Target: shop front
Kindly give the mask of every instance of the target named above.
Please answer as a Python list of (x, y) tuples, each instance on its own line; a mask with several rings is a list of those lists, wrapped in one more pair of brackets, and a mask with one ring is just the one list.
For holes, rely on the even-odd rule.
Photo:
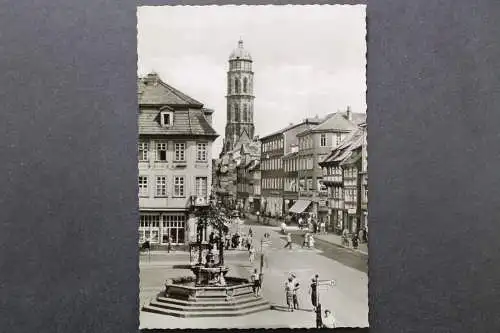
[(345, 216), (346, 220), (346, 226), (351, 233), (356, 233), (357, 231), (357, 214), (356, 209), (348, 209), (346, 212)]
[(340, 235), (345, 227), (344, 222), (344, 210), (340, 209), (332, 209), (330, 220), (331, 229), (333, 229), (333, 232)]
[(141, 244), (148, 240), (151, 245), (156, 247), (167, 246), (170, 237), (171, 245), (184, 245), (187, 240), (188, 229), (187, 216), (187, 212), (183, 211), (171, 212), (164, 212), (140, 211), (139, 236), (139, 243)]

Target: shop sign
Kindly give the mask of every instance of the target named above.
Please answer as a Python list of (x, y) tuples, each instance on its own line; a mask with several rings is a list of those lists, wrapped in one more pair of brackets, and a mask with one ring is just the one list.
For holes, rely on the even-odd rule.
[(348, 214), (356, 214), (356, 209), (348, 209)]

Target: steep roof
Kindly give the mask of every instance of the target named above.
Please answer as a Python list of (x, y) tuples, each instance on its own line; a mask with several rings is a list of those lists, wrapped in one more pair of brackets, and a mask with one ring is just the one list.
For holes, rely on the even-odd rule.
[(340, 162), (340, 165), (347, 165), (355, 163), (360, 160), (361, 156), (361, 152), (357, 150), (352, 150), (350, 156)]
[(182, 106), (187, 107), (202, 108), (203, 104), (164, 82), (156, 73), (151, 73), (146, 76), (138, 79), (139, 105), (159, 105)]
[[(351, 121), (357, 125), (361, 125), (362, 123), (366, 122), (366, 113), (357, 113), (351, 112)], [(343, 116), (347, 118), (348, 116), (346, 111), (342, 111), (344, 112), (340, 112)]]
[(161, 126), (159, 118), (159, 112), (154, 110), (141, 110), (138, 117), (139, 129), (139, 134), (144, 135), (190, 135), (207, 136), (215, 138), (219, 136), (218, 135), (206, 119), (201, 109), (194, 110), (190, 109), (188, 110), (175, 110), (173, 113), (173, 125), (166, 127)]
[(301, 136), (305, 135), (309, 133), (319, 132), (331, 130), (345, 131), (346, 132), (351, 131), (357, 129), (356, 124), (352, 121), (348, 120), (340, 111), (328, 117), (320, 124), (309, 129), (307, 129), (297, 134), (297, 136)]
[(309, 124), (316, 125), (321, 123), (325, 119), (330, 116), (330, 114), (323, 118), (316, 117), (312, 118), (307, 118), (300, 122), (296, 124), (291, 124), (286, 127), (279, 130), (273, 132), (260, 138), (260, 140), (262, 140), (276, 135), (281, 134), (289, 130), (304, 124)]
[(346, 160), (352, 157), (353, 151), (361, 147), (365, 139), (366, 133), (366, 128), (359, 128), (351, 133), (341, 142), (339, 146), (332, 150), (328, 156), (321, 162), (318, 164), (322, 165), (326, 163), (347, 161)]

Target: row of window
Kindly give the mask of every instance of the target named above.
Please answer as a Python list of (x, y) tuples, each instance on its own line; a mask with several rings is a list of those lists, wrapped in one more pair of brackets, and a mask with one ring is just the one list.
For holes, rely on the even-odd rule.
[[(242, 81), (240, 78), (235, 78), (232, 80), (233, 86), (232, 84), (232, 90), (231, 87), (228, 87), (228, 91), (236, 94), (245, 93), (250, 93), (250, 86), (249, 81), (247, 77), (244, 77)], [(231, 84), (231, 80), (229, 80), (229, 84)]]
[[(331, 144), (328, 143), (328, 134), (326, 133), (322, 133), (319, 137), (319, 147), (336, 146), (337, 146), (341, 143), (342, 139), (342, 134), (340, 133), (335, 133), (333, 134)], [(312, 136), (304, 136), (306, 137), (299, 138), (299, 149), (307, 149), (314, 148), (314, 141)]]
[(343, 172), (342, 168), (339, 166), (335, 166), (337, 167), (326, 167), (322, 168), (323, 172), (324, 175), (333, 176), (342, 176), (342, 172)]
[(246, 122), (251, 122), (253, 121), (251, 112), (250, 112), (248, 104), (244, 103), (243, 106), (242, 112), (240, 112), (239, 105), (234, 103), (231, 114), (231, 118), (227, 120), (230, 122), (234, 121), (235, 122), (241, 122), (239, 121)]
[(344, 200), (350, 202), (357, 202), (357, 189), (344, 189)]
[[(156, 176), (154, 179), (154, 197), (167, 197), (167, 176)], [(186, 193), (185, 188), (185, 176), (173, 176), (173, 188), (172, 197), (185, 197)], [(195, 195), (203, 197), (207, 197), (207, 177), (195, 177)], [(139, 196), (144, 197), (150, 197), (150, 180), (148, 176), (139, 176), (138, 180), (139, 184)]]
[(322, 178), (317, 178), (317, 183), (315, 189), (313, 186), (313, 178), (311, 177), (297, 179), (288, 177), (286, 178), (266, 178), (262, 179), (262, 189), (281, 189), (283, 185), (284, 191), (296, 192), (301, 191), (308, 191), (319, 190), (319, 192), (323, 192), (328, 193), (329, 196), (340, 199), (342, 196), (342, 187), (328, 187), (322, 183)]
[(343, 188), (341, 187), (329, 187), (327, 191), (328, 192), (328, 196), (333, 198), (336, 199), (343, 199)]
[[(142, 141), (138, 143), (139, 161), (150, 161), (150, 152), (154, 152), (153, 160), (158, 161), (167, 161), (167, 155), (168, 147), (167, 142), (161, 141), (156, 142), (152, 145), (148, 142)], [(186, 162), (186, 143), (182, 142), (174, 142), (173, 159), (174, 162)], [(196, 162), (208, 162), (208, 143), (196, 143)]]
[(282, 160), (278, 158), (273, 158), (275, 159), (263, 160), (261, 163), (263, 171), (264, 170), (278, 170), (282, 168)]
[[(297, 178), (274, 178), (262, 179), (262, 188), (267, 189), (282, 189), (282, 188), (286, 191), (294, 192), (303, 191), (309, 191), (314, 190), (313, 185), (313, 180), (312, 176), (307, 178), (302, 178), (297, 182)], [(317, 178), (317, 188), (321, 191), (327, 191), (326, 187), (321, 182), (322, 178)]]
[(262, 144), (262, 151), (265, 152), (274, 150), (281, 149), (284, 147), (284, 143), (283, 138), (279, 138), (281, 139), (276, 139), (272, 141), (268, 142)]
[(230, 70), (234, 70), (239, 69), (244, 70), (251, 71), (251, 62), (249, 61), (231, 61), (230, 64)]
[(344, 169), (344, 177), (347, 178), (357, 178), (358, 174), (358, 172), (357, 168), (351, 168), (353, 167)]
[(262, 179), (262, 188), (265, 189), (281, 189), (283, 184), (283, 179), (281, 178), (264, 178), (266, 179)]

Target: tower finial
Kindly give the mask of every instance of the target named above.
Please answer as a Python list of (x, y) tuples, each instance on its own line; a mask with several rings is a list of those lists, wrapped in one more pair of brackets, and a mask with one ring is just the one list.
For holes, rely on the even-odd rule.
[(240, 38), (238, 42), (238, 44), (239, 48), (243, 48), (243, 41), (240, 35)]

